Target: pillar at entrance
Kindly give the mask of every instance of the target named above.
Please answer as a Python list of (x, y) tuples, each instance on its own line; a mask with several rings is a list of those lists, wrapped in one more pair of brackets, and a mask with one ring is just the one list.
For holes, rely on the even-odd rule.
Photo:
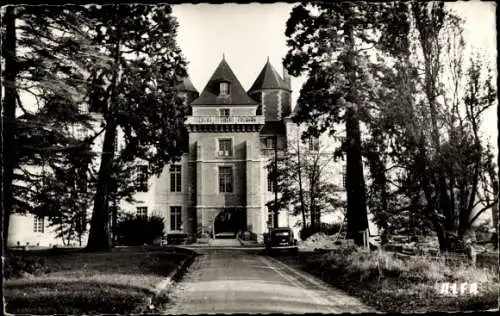
[(263, 205), (261, 181), (262, 162), (260, 158), (259, 148), (248, 139), (246, 142), (246, 197), (247, 219), (247, 229), (259, 235), (264, 232), (264, 227), (262, 219), (263, 215), (262, 213)]
[(202, 160), (202, 147), (199, 141), (196, 144), (196, 189), (197, 187), (196, 194), (196, 212), (197, 224), (200, 228), (197, 228), (197, 233), (202, 234), (208, 231), (208, 227), (204, 227), (203, 214), (203, 210), (199, 207), (203, 205), (202, 184), (203, 179), (202, 166), (203, 161)]

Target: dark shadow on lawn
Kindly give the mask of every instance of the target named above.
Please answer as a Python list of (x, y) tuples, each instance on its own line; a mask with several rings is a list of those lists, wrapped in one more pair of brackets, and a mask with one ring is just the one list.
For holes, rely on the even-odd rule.
[(123, 314), (124, 313), (134, 313), (144, 302), (144, 301), (151, 293), (144, 289), (130, 286), (115, 284), (109, 284), (89, 281), (73, 282), (42, 282), (37, 283), (5, 286), (6, 311), (9, 313), (20, 314), (90, 314), (113, 313)]
[(14, 277), (18, 277), (22, 275), (21, 271), (25, 271), (29, 274), (40, 274), (58, 272), (66, 272), (79, 271), (90, 275), (98, 273), (109, 273), (132, 274), (144, 273), (165, 276), (169, 274), (176, 266), (187, 258), (194, 256), (196, 252), (186, 249), (171, 247), (164, 247), (153, 249), (146, 247), (128, 247), (108, 252), (89, 253), (81, 250), (69, 249), (55, 249), (28, 251), (14, 251), (7, 254), (7, 259), (8, 268), (13, 271), (6, 278)]

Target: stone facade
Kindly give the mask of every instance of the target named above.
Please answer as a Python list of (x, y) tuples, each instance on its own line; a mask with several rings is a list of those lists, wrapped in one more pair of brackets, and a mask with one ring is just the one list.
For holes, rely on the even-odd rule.
[[(120, 203), (121, 209), (132, 211), (138, 207), (147, 207), (149, 212), (163, 216), (165, 224), (165, 233), (176, 232), (184, 232), (194, 238), (207, 234), (213, 236), (217, 234), (215, 221), (221, 214), (228, 211), (238, 218), (243, 218), (234, 230), (247, 230), (253, 232), (261, 239), (263, 233), (268, 230), (269, 212), (265, 204), (274, 198), (274, 193), (267, 190), (267, 165), (274, 156), (274, 150), (269, 145), (269, 137), (274, 139), (279, 151), (286, 150), (286, 121), (282, 114), (286, 113), (290, 114), (291, 90), (284, 83), (280, 76), (273, 78), (280, 81), (277, 88), (268, 80), (254, 85), (251, 92), (245, 92), (224, 59), (212, 76), (201, 94), (191, 92), (186, 94), (186, 101), (190, 106), (190, 113), (185, 122), (188, 135), (187, 151), (177, 163), (166, 166), (160, 176), (150, 179), (148, 192), (138, 193), (141, 202), (133, 205), (125, 202)], [(232, 170), (231, 192), (220, 192), (220, 167), (228, 167)], [(170, 172), (171, 165), (179, 166), (181, 175), (181, 189), (177, 192), (172, 192), (172, 178)], [(171, 210), (180, 206), (182, 226), (173, 227)], [(218, 85), (226, 81), (229, 85), (229, 93), (225, 96), (219, 96)], [(287, 212), (279, 213), (278, 225), (288, 226), (289, 221)], [(229, 140), (231, 148), (221, 153), (220, 141)], [(268, 62), (262, 70), (276, 72)], [(264, 101), (267, 115), (260, 112)]]

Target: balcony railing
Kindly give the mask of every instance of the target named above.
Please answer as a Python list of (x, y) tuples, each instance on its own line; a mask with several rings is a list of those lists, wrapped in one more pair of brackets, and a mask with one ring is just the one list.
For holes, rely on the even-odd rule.
[(265, 120), (264, 116), (258, 115), (260, 116), (188, 116), (185, 124), (206, 124), (208, 125), (213, 124), (264, 124)]

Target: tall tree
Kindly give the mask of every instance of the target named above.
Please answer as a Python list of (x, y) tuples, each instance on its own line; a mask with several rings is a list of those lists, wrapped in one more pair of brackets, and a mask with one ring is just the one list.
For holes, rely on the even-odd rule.
[[(466, 46), (462, 36), (461, 20), (444, 7), (443, 3), (412, 3), (404, 13), (407, 17), (409, 28), (405, 35), (409, 44), (403, 49), (395, 45), (389, 45), (399, 50), (394, 62), (384, 74), (383, 85), (377, 89), (379, 110), (378, 124), (386, 126), (384, 134), (393, 141), (387, 150), (394, 167), (393, 172), (399, 174), (396, 193), (401, 194), (402, 209), (410, 209), (413, 214), (423, 216), (437, 234), (442, 251), (452, 250), (467, 234), (475, 218), (474, 213), (481, 213), (493, 207), (479, 196), (481, 176), (485, 171), (483, 162), (485, 154), (483, 141), (480, 136), (481, 115), (496, 102), (489, 69), (480, 59), (473, 58), (467, 70), (464, 66), (463, 53)], [(386, 172), (387, 177), (395, 178)]]
[(68, 129), (72, 124), (79, 122), (85, 126), (90, 121), (90, 117), (79, 113), (79, 106), (83, 104), (86, 87), (84, 64), (92, 57), (94, 65), (100, 60), (98, 50), (90, 45), (83, 26), (92, 24), (91, 19), (85, 18), (72, 6), (59, 7), (45, 6), (8, 6), (2, 11), (2, 59), (5, 69), (3, 75), (4, 97), (2, 101), (2, 157), (3, 183), (2, 198), (4, 211), (2, 216), (3, 226), (3, 244), (7, 245), (10, 215), (15, 212), (32, 212), (34, 204), (29, 202), (35, 192), (31, 189), (41, 178), (40, 167), (50, 161), (56, 161), (71, 154), (72, 149), (82, 146), (84, 142), (76, 142)]
[(345, 124), (346, 141), (344, 145), (344, 152), (346, 157), (347, 185), (347, 238), (354, 238), (357, 244), (361, 244), (363, 240), (359, 232), (368, 228), (364, 171), (362, 160), (360, 122), (366, 118), (368, 109), (373, 107), (371, 93), (374, 84), (373, 79), (368, 76), (367, 66), (372, 62), (367, 52), (380, 40), (382, 31), (392, 31), (391, 14), (394, 8), (392, 4), (381, 4), (345, 2), (332, 4), (313, 2), (307, 2), (294, 7), (287, 23), (286, 34), (288, 41), (289, 51), (284, 61), (285, 66), (291, 75), (299, 75), (306, 71), (309, 78), (302, 88), (298, 101), (299, 110), (295, 119), (298, 122), (305, 122), (311, 125), (309, 132), (313, 134), (328, 131), (333, 135), (341, 122)]
[(87, 249), (92, 250), (107, 250), (111, 247), (108, 200), (114, 167), (118, 161), (114, 151), (114, 145), (118, 127), (124, 132), (125, 146), (120, 156), (120, 161), (133, 163), (139, 160), (148, 162), (150, 172), (158, 174), (168, 162), (177, 159), (181, 152), (181, 134), (186, 109), (181, 99), (177, 97), (175, 88), (178, 78), (186, 75), (185, 63), (175, 40), (176, 36), (177, 22), (171, 14), (171, 8), (167, 5), (148, 6), (144, 5), (108, 5), (89, 7), (89, 14), (100, 19), (92, 29), (95, 43), (105, 49), (105, 53), (112, 60), (110, 69), (98, 67), (92, 70), (92, 81), (97, 83), (91, 94), (90, 107), (101, 111), (105, 128), (99, 170), (97, 175), (96, 192)]
[(4, 64), (3, 82), (4, 88), (4, 96), (2, 104), (2, 113), (0, 130), (2, 131), (1, 144), (2, 168), (3, 172), (2, 177), (2, 198), (3, 210), (2, 223), (3, 232), (2, 236), (3, 240), (3, 247), (7, 246), (9, 223), (12, 201), (12, 179), (14, 168), (16, 162), (11, 154), (6, 155), (5, 153), (12, 153), (14, 142), (14, 131), (16, 104), (16, 80), (19, 72), (17, 64), (16, 39), (16, 14), (14, 6), (10, 6), (5, 9), (2, 20), (5, 30), (2, 37), (2, 55), (5, 59)]

